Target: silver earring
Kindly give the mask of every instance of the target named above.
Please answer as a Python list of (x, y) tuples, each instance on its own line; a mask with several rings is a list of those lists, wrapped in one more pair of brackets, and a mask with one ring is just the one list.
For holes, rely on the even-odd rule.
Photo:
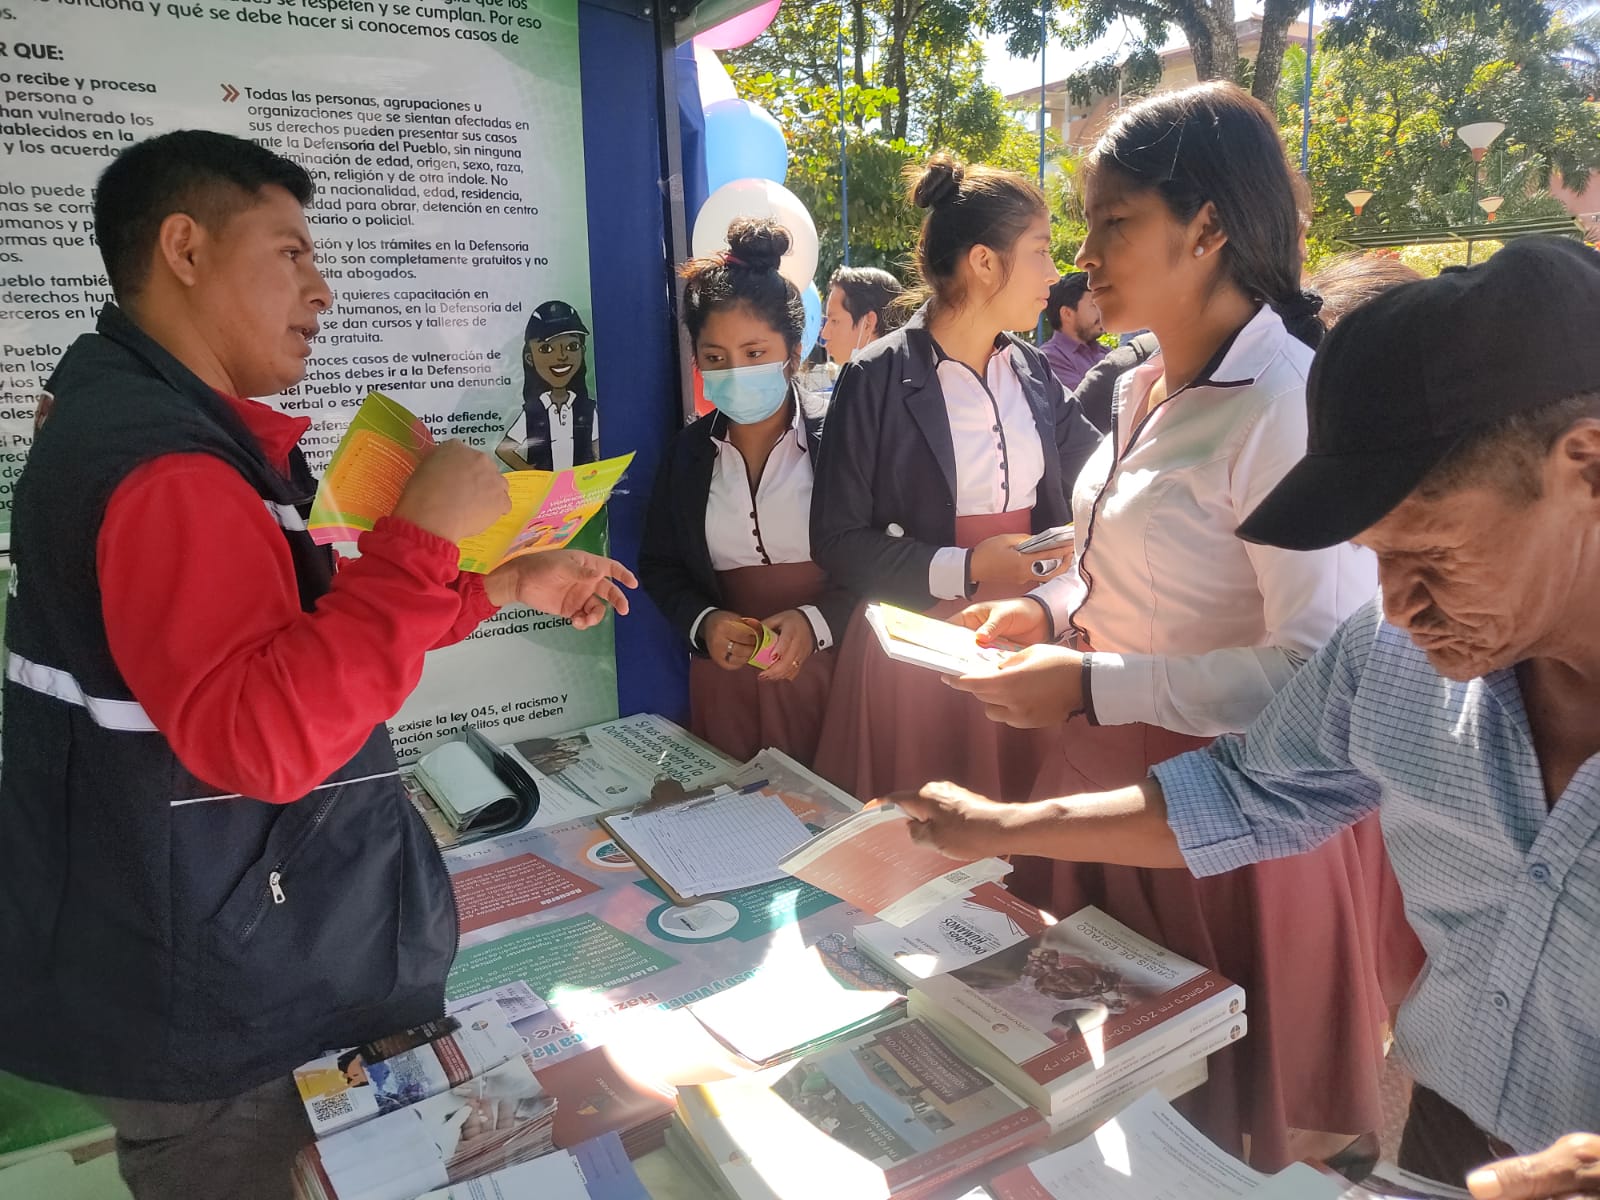
[(1194, 256), (1198, 258), (1203, 256), (1205, 252), (1204, 246), (1198, 245), (1194, 249)]

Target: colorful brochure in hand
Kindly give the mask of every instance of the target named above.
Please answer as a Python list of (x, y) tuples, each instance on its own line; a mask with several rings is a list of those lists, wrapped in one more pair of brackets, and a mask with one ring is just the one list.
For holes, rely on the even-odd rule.
[[(411, 476), (435, 444), (433, 434), (414, 414), (387, 396), (370, 391), (334, 453), (318, 491), (306, 528), (319, 544), (355, 540), (393, 510)], [(506, 476), (512, 502), (508, 513), (485, 531), (460, 543), (462, 571), (485, 573), (514, 557), (565, 547), (605, 503), (633, 460), (631, 454), (554, 472), (531, 470), (512, 471)]]

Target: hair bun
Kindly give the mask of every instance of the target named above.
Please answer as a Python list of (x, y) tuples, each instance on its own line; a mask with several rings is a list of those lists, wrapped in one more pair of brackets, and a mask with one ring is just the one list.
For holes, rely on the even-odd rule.
[(741, 266), (754, 271), (777, 272), (782, 258), (791, 249), (792, 241), (789, 231), (771, 218), (738, 218), (731, 223), (727, 232), (728, 252), (733, 261), (729, 265)]
[(1322, 296), (1314, 290), (1306, 289), (1293, 294), (1273, 307), (1279, 312), (1280, 316), (1288, 320), (1303, 320), (1317, 317), (1323, 307), (1324, 301)]
[(952, 201), (958, 196), (965, 174), (965, 167), (949, 153), (941, 152), (931, 158), (912, 184), (910, 199), (917, 208), (929, 210), (939, 208)]

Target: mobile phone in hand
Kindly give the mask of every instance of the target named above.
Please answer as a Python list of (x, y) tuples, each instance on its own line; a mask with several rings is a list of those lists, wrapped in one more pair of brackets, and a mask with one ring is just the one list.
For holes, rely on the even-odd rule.
[(1071, 547), (1074, 542), (1074, 528), (1072, 522), (1040, 532), (1013, 547), (1018, 554), (1029, 555)]

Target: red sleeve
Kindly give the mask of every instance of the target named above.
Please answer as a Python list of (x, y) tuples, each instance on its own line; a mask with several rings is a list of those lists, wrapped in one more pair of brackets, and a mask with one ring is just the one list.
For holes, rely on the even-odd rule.
[[(470, 636), (482, 622), (497, 612), (498, 608), (487, 596), (483, 574), (461, 571), (452, 585), (460, 597), (461, 611), (455, 623), (431, 649), (438, 649), (456, 644)], [(356, 558), (336, 555), (336, 570), (341, 570)]]
[(456, 622), (435, 645), (435, 649), (458, 643), (472, 634), (480, 624), (499, 610), (488, 598), (482, 573), (460, 572), (453, 586), (460, 597), (460, 614)]
[(404, 520), (386, 519), (359, 541), (360, 557), (344, 565), (312, 613), (301, 612), (289, 545), (259, 496), (234, 469), (208, 454), (162, 456), (128, 475), (111, 496), (98, 538), (97, 561), (103, 615), (113, 659), (132, 692), (188, 770), (216, 788), (281, 804), (301, 797), (354, 755), (376, 724), (392, 716), (417, 684), (427, 649), (454, 639), (479, 621), (482, 583), (458, 585), (456, 547)]

